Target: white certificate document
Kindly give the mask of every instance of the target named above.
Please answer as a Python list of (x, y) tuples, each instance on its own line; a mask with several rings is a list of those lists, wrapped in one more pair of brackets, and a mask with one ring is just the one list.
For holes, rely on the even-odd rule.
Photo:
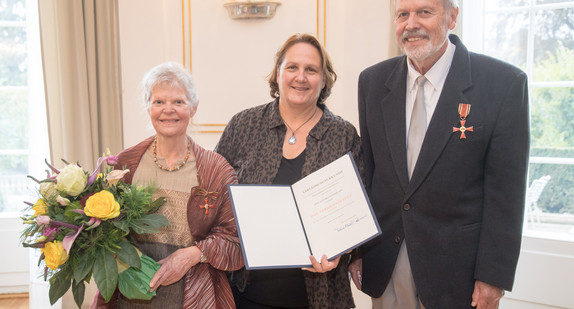
[(291, 186), (283, 185), (251, 185), (233, 184), (228, 186), (245, 262), (246, 269), (287, 268), (311, 267), (309, 256), (313, 255), (319, 262), (323, 254), (333, 259), (377, 236), (381, 231), (365, 191), (352, 157), (349, 153), (302, 179)]

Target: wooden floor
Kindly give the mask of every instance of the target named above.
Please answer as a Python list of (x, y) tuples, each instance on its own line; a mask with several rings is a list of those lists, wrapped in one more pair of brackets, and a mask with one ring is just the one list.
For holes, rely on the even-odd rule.
[(22, 293), (18, 294), (0, 294), (0, 309), (29, 309), (29, 297), (28, 293)]

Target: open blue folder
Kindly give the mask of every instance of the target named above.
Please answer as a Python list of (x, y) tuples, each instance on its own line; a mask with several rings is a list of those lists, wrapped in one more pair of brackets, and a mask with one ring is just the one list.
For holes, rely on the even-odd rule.
[(274, 185), (234, 184), (228, 186), (245, 262), (247, 269), (292, 268), (311, 267), (309, 256), (313, 255), (319, 262), (324, 253), (331, 260), (357, 247), (380, 234), (380, 229), (351, 154), (349, 153), (307, 176), (291, 186), (285, 185)]

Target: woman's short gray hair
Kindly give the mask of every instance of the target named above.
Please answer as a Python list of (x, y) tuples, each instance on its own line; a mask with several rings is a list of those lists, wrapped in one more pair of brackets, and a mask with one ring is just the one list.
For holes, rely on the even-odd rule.
[(176, 62), (166, 62), (156, 66), (146, 73), (142, 80), (143, 96), (143, 101), (146, 111), (151, 107), (151, 101), (150, 103), (153, 87), (160, 85), (166, 85), (183, 89), (186, 94), (189, 107), (192, 111), (199, 103), (195, 84), (191, 75), (182, 65)]

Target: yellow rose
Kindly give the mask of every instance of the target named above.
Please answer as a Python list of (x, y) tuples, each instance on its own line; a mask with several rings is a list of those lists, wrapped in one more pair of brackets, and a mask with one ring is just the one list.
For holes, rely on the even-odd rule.
[(36, 203), (33, 205), (32, 210), (34, 210), (35, 211), (34, 216), (44, 215), (47, 211), (47, 209), (46, 211), (47, 206), (43, 199), (38, 199)]
[(65, 263), (68, 259), (68, 255), (65, 250), (61, 241), (50, 242), (46, 243), (44, 248), (41, 250), (45, 256), (44, 259), (47, 267), (53, 270), (55, 270), (61, 265)]
[(120, 213), (120, 205), (115, 199), (112, 193), (106, 190), (103, 190), (89, 197), (86, 202), (84, 210), (86, 215), (92, 217), (98, 218), (102, 220), (105, 220), (117, 217)]

